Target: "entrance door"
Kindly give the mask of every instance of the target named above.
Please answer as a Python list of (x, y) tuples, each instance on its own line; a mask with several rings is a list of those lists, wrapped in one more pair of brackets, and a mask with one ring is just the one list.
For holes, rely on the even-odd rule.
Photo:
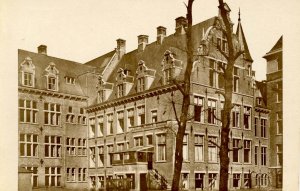
[(146, 174), (140, 174), (140, 190), (142, 191), (146, 191), (147, 189), (147, 185)]

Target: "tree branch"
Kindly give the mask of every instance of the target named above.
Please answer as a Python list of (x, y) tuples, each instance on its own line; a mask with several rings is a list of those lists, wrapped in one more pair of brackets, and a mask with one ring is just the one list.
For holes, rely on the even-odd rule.
[(219, 46), (217, 46), (217, 50), (226, 58), (227, 61), (229, 58), (229, 56), (225, 53), (227, 52), (223, 52), (225, 51), (221, 50)]
[(234, 60), (235, 60), (242, 54), (246, 51), (243, 50), (238, 51), (235, 55), (234, 58)]
[(224, 99), (226, 97), (225, 93), (219, 90), (214, 91), (216, 92), (214, 93), (223, 95)]
[(216, 143), (210, 140), (206, 140), (210, 143), (211, 143), (217, 147), (220, 148), (220, 146)]
[(172, 102), (172, 106), (175, 116), (177, 122), (179, 127), (180, 127), (180, 121), (178, 117), (175, 105), (175, 103), (172, 99), (171, 104)]
[(182, 88), (181, 83), (180, 85), (176, 79), (172, 79), (172, 81), (176, 86), (182, 94), (183, 95), (185, 95), (184, 89)]

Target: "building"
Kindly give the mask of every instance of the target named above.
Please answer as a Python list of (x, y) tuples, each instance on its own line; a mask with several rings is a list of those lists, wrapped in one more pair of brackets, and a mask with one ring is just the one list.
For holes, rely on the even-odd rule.
[(267, 106), (271, 111), (269, 115), (270, 119), (270, 150), (274, 153), (276, 153), (275, 157), (270, 158), (270, 171), (272, 179), (271, 182), (273, 187), (282, 187), (282, 177), (283, 155), (283, 135), (282, 137), (284, 131), (283, 126), (283, 120), (282, 116), (283, 112), (282, 101), (283, 84), (282, 67), (282, 35), (274, 46), (263, 58), (265, 58), (267, 62), (267, 75), (266, 73), (267, 78), (266, 82), (267, 90)]
[[(180, 113), (180, 106), (181, 94), (173, 80), (180, 81), (185, 70), (186, 54), (184, 50), (185, 46), (185, 29), (186, 21), (184, 17), (178, 17), (175, 21), (175, 33), (167, 36), (166, 28), (161, 26), (157, 27), (157, 38), (156, 42), (148, 43), (148, 35), (138, 35), (137, 49), (123, 54), (106, 81), (100, 74), (97, 86), (97, 97), (92, 105), (86, 109), (89, 116), (88, 136), (89, 183), (91, 188), (100, 189), (111, 183), (111, 179), (130, 179), (132, 188), (136, 190), (144, 190), (146, 184), (153, 188), (163, 187), (170, 187), (174, 165), (175, 136), (176, 130), (176, 120), (175, 112)], [(226, 66), (225, 60), (217, 48), (227, 51), (226, 40), (220, 31), (215, 29), (220, 23), (220, 17), (214, 17), (193, 26), (194, 48), (197, 52), (191, 77), (191, 100), (190, 114), (191, 118), (187, 126), (183, 149), (184, 160), (182, 169), (181, 180), (182, 188), (189, 190), (198, 189), (212, 189), (218, 187), (219, 169), (218, 147), (208, 141), (218, 142), (220, 138), (220, 122), (213, 116), (221, 116), (224, 98), (215, 91), (222, 91), (223, 87), (220, 65)], [(269, 180), (268, 170), (269, 160), (269, 110), (266, 105), (265, 86), (253, 79), (255, 73), (252, 69), (252, 59), (247, 44), (240, 19), (239, 19), (235, 38), (237, 43), (245, 52), (237, 61), (234, 70), (234, 92), (233, 98), (235, 106), (232, 112), (232, 126), (230, 148), (244, 148), (230, 153), (231, 161), (230, 165), (229, 188), (267, 187)], [(125, 39), (116, 41), (121, 42), (125, 47)], [(171, 105), (175, 105), (175, 111)]]
[[(126, 40), (117, 39), (117, 49), (83, 64), (48, 56), (46, 45), (38, 46), (38, 53), (21, 50), (18, 51), (19, 64), (19, 166), (33, 171), (32, 180), (33, 187), (49, 187), (53, 186), (77, 189), (102, 189), (115, 183), (118, 178), (120, 183), (128, 183), (133, 190), (144, 190), (145, 186), (153, 188), (166, 188), (170, 187), (174, 165), (174, 159), (176, 124), (176, 113), (180, 112), (181, 94), (174, 80), (179, 82), (183, 77), (186, 63), (185, 34), (186, 19), (178, 16), (175, 20), (175, 32), (167, 36), (167, 29), (162, 26), (157, 27), (157, 40), (149, 44), (147, 35), (139, 35), (136, 50), (126, 53)], [(226, 39), (218, 27), (222, 21), (219, 15), (193, 26), (193, 47), (196, 53), (191, 78), (191, 94), (190, 119), (187, 126), (183, 149), (184, 160), (181, 177), (181, 188), (189, 190), (218, 188), (219, 166), (218, 147), (210, 142), (220, 143), (220, 123), (218, 119), (221, 115), (224, 99), (221, 94), (215, 92), (224, 90), (221, 67), (227, 66), (225, 60), (219, 50), (228, 51)], [(271, 161), (269, 155), (269, 111), (267, 107), (266, 84), (254, 81), (255, 73), (252, 69), (252, 59), (239, 17), (235, 38), (236, 47), (244, 50), (244, 54), (238, 58), (234, 70), (234, 84), (233, 101), (235, 105), (232, 111), (232, 129), (230, 135), (230, 146), (233, 150), (230, 154), (231, 161), (230, 165), (229, 188), (267, 187), (269, 182), (268, 168)]]

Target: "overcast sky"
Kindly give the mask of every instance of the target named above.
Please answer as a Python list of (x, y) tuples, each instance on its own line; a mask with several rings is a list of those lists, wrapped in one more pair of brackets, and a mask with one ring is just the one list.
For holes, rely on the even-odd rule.
[[(175, 26), (175, 18), (179, 16), (185, 16), (186, 12), (183, 2), (187, 0), (109, 0), (105, 1), (101, 0), (76, 1), (72, 0), (52, 1), (36, 1), (32, 0), (22, 1), (11, 0), (6, 2), (2, 8), (3, 27), (15, 49), (23, 49), (35, 52), (38, 45), (43, 44), (48, 45), (48, 55), (84, 63), (109, 51), (116, 47), (116, 39), (121, 38), (125, 39), (127, 44), (127, 53), (137, 47), (137, 36), (141, 34), (149, 35), (149, 42), (155, 41), (156, 37), (156, 27), (160, 25), (167, 27), (167, 34), (174, 34)], [(238, 15), (238, 9), (240, 8), (243, 28), (251, 54), (254, 60), (254, 68), (257, 72), (257, 80), (265, 79), (265, 70), (266, 66), (265, 61), (262, 57), (265, 53), (269, 51), (283, 33), (281, 25), (284, 21), (284, 8), (286, 1), (282, 0), (266, 0), (262, 1), (244, 0), (228, 0), (227, 2), (231, 8), (231, 16), (236, 28)], [(202, 21), (218, 14), (218, 0), (196, 0), (193, 9), (194, 24), (198, 23)]]

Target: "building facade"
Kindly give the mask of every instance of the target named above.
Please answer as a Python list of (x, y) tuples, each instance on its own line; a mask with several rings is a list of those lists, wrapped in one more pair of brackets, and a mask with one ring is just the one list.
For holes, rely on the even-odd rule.
[[(185, 33), (186, 19), (178, 16), (175, 20), (175, 32), (167, 36), (167, 29), (162, 26), (157, 27), (157, 40), (149, 44), (147, 35), (139, 35), (137, 49), (127, 53), (125, 40), (117, 38), (117, 48), (112, 51), (86, 63), (82, 64), (53, 57), (47, 55), (46, 45), (39, 46), (37, 54), (19, 49), (19, 166), (33, 171), (32, 180), (33, 187), (63, 187), (75, 189), (93, 189), (100, 190), (113, 185), (116, 179), (127, 181), (132, 190), (145, 190), (145, 186), (155, 189), (170, 187), (174, 165), (175, 137), (177, 129), (176, 116), (180, 111), (182, 97), (178, 86), (183, 78), (186, 66)], [(221, 67), (226, 67), (225, 59), (219, 50), (226, 52), (228, 48), (225, 36), (217, 28), (222, 22), (220, 16), (216, 16), (193, 26), (193, 47), (196, 53), (191, 78), (191, 83), (189, 120), (184, 138), (183, 153), (184, 159), (181, 175), (181, 187), (186, 190), (217, 189), (219, 177), (219, 164), (218, 147), (210, 142), (220, 143), (220, 133), (221, 123), (219, 119), (223, 110), (224, 98), (217, 92), (224, 91), (224, 86)], [(235, 47), (245, 51), (237, 60), (234, 67), (234, 84), (232, 117), (230, 137), (230, 167), (228, 184), (231, 189), (240, 188), (267, 187), (270, 181), (269, 167), (272, 162), (269, 156), (270, 150), (269, 144), (271, 136), (269, 115), (270, 111), (267, 107), (266, 84), (255, 81), (255, 73), (252, 69), (252, 60), (239, 17), (236, 33), (234, 35)]]
[(264, 57), (267, 63), (267, 78), (266, 82), (267, 90), (267, 106), (271, 111), (269, 115), (270, 119), (270, 150), (274, 153), (276, 153), (276, 157), (270, 158), (270, 172), (272, 176), (272, 187), (282, 187), (282, 177), (283, 155), (283, 131), (284, 133), (283, 124), (283, 89), (282, 60), (282, 38), (281, 36), (274, 46)]

